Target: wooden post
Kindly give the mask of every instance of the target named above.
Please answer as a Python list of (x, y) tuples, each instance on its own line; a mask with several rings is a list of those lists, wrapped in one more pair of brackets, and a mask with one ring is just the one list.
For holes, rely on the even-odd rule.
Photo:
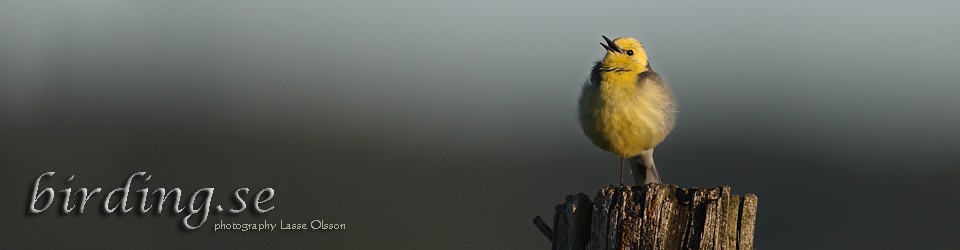
[(567, 195), (565, 203), (557, 204), (553, 230), (538, 216), (533, 221), (552, 243), (552, 250), (578, 249), (753, 249), (754, 222), (756, 217), (757, 197), (751, 193), (741, 197), (730, 193), (730, 188), (726, 186), (706, 189), (700, 188), (679, 188), (675, 185), (661, 184), (651, 184), (642, 186), (607, 187), (599, 191), (592, 203), (585, 194)]

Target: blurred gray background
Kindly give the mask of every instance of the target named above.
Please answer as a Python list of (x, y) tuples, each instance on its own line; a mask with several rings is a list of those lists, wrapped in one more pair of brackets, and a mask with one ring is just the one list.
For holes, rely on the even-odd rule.
[[(537, 214), (552, 219), (553, 207), (568, 192), (594, 192), (617, 181), (617, 158), (594, 147), (581, 133), (574, 114), (579, 90), (593, 62), (601, 58), (600, 36), (634, 36), (645, 42), (653, 66), (672, 86), (680, 104), (678, 127), (656, 151), (663, 181), (684, 186), (730, 185), (736, 193), (757, 193), (760, 199), (756, 238), (758, 249), (948, 249), (960, 231), (960, 198), (951, 192), (960, 175), (960, 82), (960, 39), (956, 1), (897, 2), (749, 1), (705, 3), (506, 1), (449, 2), (443, 1), (5, 1), (0, 4), (0, 173), (3, 177), (0, 240), (4, 247), (209, 248), (317, 247), (337, 249), (547, 249), (550, 244), (529, 221)], [(214, 214), (200, 231), (180, 231), (181, 215), (58, 215), (52, 209), (36, 217), (24, 214), (33, 181), (47, 170), (58, 173), (43, 183), (49, 187), (117, 188), (134, 172), (147, 171), (153, 180), (133, 188), (216, 188), (214, 204), (228, 204), (229, 194), (239, 187), (276, 189), (275, 210), (263, 216)], [(347, 231), (262, 233), (212, 232), (213, 222), (308, 221), (317, 218), (349, 225)], [(87, 209), (101, 209), (99, 196)]]

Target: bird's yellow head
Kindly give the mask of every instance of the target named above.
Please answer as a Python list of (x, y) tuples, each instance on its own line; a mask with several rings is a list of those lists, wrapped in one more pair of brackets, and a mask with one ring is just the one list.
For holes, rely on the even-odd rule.
[(611, 40), (604, 36), (603, 37), (607, 44), (601, 43), (601, 45), (608, 51), (602, 61), (602, 67), (607, 70), (616, 71), (621, 71), (642, 72), (646, 70), (648, 65), (648, 58), (644, 48), (641, 42), (634, 38), (628, 37), (621, 37), (611, 41)]

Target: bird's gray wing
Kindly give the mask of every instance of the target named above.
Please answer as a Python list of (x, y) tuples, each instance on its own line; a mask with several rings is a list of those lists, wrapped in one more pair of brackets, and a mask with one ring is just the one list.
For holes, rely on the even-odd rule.
[(640, 74), (638, 78), (637, 84), (644, 88), (643, 84), (655, 84), (662, 91), (666, 92), (668, 100), (662, 103), (661, 106), (662, 111), (667, 114), (667, 121), (665, 121), (665, 125), (667, 125), (667, 131), (671, 131), (675, 125), (675, 114), (677, 109), (677, 105), (669, 87), (661, 78), (659, 74), (657, 73), (648, 65), (647, 70)]
[(600, 79), (602, 63), (598, 61), (595, 64), (591, 71), (590, 75), (589, 84), (597, 85), (599, 84), (601, 79)]
[(642, 85), (643, 83), (648, 82), (652, 82), (660, 85), (664, 87), (666, 87), (667, 86), (663, 83), (661, 78), (659, 74), (652, 70), (652, 68), (648, 65), (646, 70), (639, 75), (637, 83)]

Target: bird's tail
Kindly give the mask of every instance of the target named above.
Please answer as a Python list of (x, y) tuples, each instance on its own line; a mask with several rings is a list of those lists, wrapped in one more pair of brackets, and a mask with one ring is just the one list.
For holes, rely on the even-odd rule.
[(636, 185), (643, 185), (651, 183), (660, 183), (660, 178), (653, 159), (653, 149), (645, 151), (638, 155), (628, 159)]

